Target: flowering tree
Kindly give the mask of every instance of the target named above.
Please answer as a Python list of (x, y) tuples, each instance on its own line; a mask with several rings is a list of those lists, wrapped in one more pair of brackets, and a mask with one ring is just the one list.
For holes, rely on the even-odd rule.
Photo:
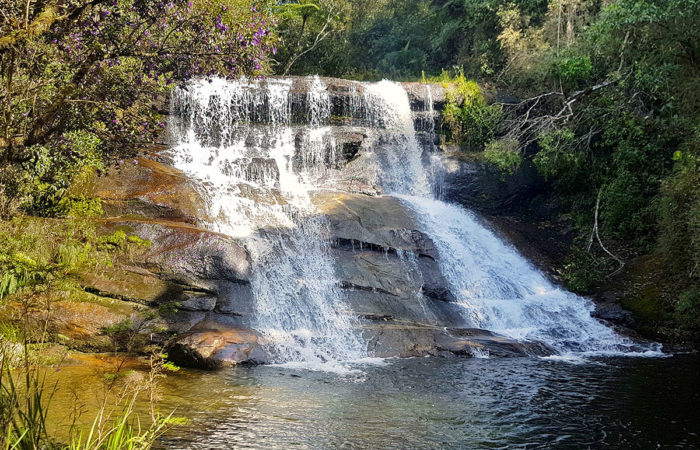
[(267, 0), (59, 0), (55, 1), (3, 0), (0, 11), (0, 161), (20, 161), (29, 157), (28, 148), (37, 145), (48, 145), (69, 131), (88, 130), (99, 138), (106, 149), (148, 141), (163, 124), (158, 113), (157, 100), (174, 82), (192, 77), (217, 75), (231, 77), (267, 73), (269, 54), (276, 53), (275, 23)]

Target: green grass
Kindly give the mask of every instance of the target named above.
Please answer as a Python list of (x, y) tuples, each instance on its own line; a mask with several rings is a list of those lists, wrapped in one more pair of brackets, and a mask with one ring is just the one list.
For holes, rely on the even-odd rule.
[[(52, 401), (59, 385), (47, 383), (47, 370), (31, 364), (30, 350), (26, 338), (23, 346), (24, 355), (19, 365), (12, 366), (7, 339), (0, 338), (0, 448), (7, 450), (65, 449), (70, 450), (141, 450), (150, 449), (158, 438), (172, 426), (186, 424), (187, 420), (172, 414), (162, 415), (156, 410), (158, 383), (167, 373), (179, 369), (165, 360), (167, 355), (157, 353), (151, 356), (150, 370), (147, 375), (127, 385), (115, 407), (120, 411), (116, 417), (112, 417), (106, 399), (96, 414), (89, 430), (77, 430), (72, 427), (67, 443), (57, 442), (50, 436), (47, 418), (52, 407)], [(138, 398), (145, 395), (149, 399), (151, 414), (146, 420), (136, 413), (135, 406)], [(120, 377), (118, 372), (111, 379), (111, 389), (116, 389), (117, 381), (129, 376)]]

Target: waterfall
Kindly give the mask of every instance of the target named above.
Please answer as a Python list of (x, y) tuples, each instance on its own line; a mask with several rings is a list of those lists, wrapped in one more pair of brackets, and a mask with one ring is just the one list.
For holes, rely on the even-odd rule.
[[(430, 145), (420, 142), (408, 94), (399, 82), (351, 83), (344, 97), (337, 94), (332, 98), (320, 77), (309, 77), (300, 93), (291, 79), (247, 80), (198, 80), (174, 91), (171, 106), (173, 119), (170, 126), (175, 142), (170, 153), (174, 165), (196, 181), (208, 202), (209, 229), (243, 240), (251, 257), (252, 271), (250, 282), (256, 306), (249, 324), (260, 333), (262, 343), (274, 362), (313, 364), (363, 359), (367, 356), (358, 318), (350, 313), (337, 279), (334, 260), (330, 253), (330, 223), (312, 204), (311, 193), (318, 189), (338, 189), (339, 182), (359, 176), (399, 199), (415, 218), (415, 226), (432, 240), (439, 255), (439, 267), (463, 312), (464, 326), (487, 329), (512, 338), (544, 342), (561, 354), (593, 352), (630, 352), (647, 350), (591, 318), (592, 302), (553, 285), (518, 252), (498, 238), (468, 210), (439, 200), (441, 164), (435, 150), (433, 98), (429, 87), (422, 117), (423, 137)], [(332, 121), (341, 115), (351, 133), (360, 129), (366, 140), (352, 164), (343, 159), (343, 148), (333, 133)], [(407, 273), (416, 270), (416, 254), (396, 250)]]
[(400, 84), (385, 80), (378, 83), (368, 85), (365, 89), (366, 104), (368, 105), (369, 115), (374, 125), (383, 127), (381, 145), (373, 145), (373, 153), (378, 159), (381, 172), (379, 177), (382, 187), (388, 192), (424, 196), (430, 194), (431, 187), (427, 172), (423, 169), (422, 160), (422, 150), (415, 136), (413, 116), (410, 107), (410, 103), (406, 92)]
[[(397, 145), (391, 147), (392, 155), (384, 159), (381, 177), (386, 192), (396, 196), (414, 213), (421, 230), (433, 240), (440, 256), (439, 265), (453, 292), (464, 311), (465, 322), (471, 327), (486, 329), (516, 339), (544, 342), (561, 354), (582, 353), (605, 354), (658, 354), (658, 345), (643, 346), (617, 334), (591, 316), (594, 307), (591, 301), (566, 291), (554, 285), (513, 248), (502, 241), (491, 231), (479, 222), (473, 213), (459, 206), (446, 203), (436, 198), (437, 189), (427, 181), (436, 178), (428, 175), (440, 172), (436, 158), (422, 158), (422, 150), (417, 141), (407, 94), (399, 83), (382, 82), (372, 93), (380, 98), (389, 124), (388, 128), (395, 133)], [(428, 106), (432, 109), (432, 96), (428, 95)]]
[[(317, 77), (310, 83), (305, 102), (307, 127), (293, 125), (291, 80), (248, 81), (200, 80), (174, 91), (171, 105), (175, 118), (171, 125), (176, 143), (171, 152), (174, 165), (199, 182), (209, 203), (210, 229), (243, 239), (251, 256), (253, 268), (251, 283), (256, 309), (251, 325), (260, 332), (267, 350), (275, 363), (302, 361), (310, 363), (360, 359), (365, 356), (365, 345), (357, 333), (356, 319), (349, 314), (340, 294), (334, 271), (334, 261), (328, 253), (328, 222), (312, 205), (308, 194), (334, 164), (335, 145), (322, 126), (330, 116), (329, 98), (322, 81)], [(302, 142), (299, 152), (295, 142), (298, 137)]]

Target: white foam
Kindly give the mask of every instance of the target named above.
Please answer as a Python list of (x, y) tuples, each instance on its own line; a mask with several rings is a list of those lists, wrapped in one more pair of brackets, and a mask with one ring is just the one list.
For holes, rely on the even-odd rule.
[[(292, 126), (291, 80), (198, 80), (172, 94), (174, 118), (171, 128), (177, 142), (171, 152), (174, 165), (196, 179), (208, 202), (211, 229), (243, 239), (252, 259), (251, 287), (255, 298), (255, 313), (251, 325), (262, 334), (261, 341), (275, 361), (331, 368), (337, 366), (336, 361), (360, 359), (366, 356), (365, 345), (357, 331), (356, 318), (349, 314), (340, 293), (334, 271), (334, 262), (328, 252), (328, 223), (312, 206), (309, 194), (318, 184), (328, 167), (333, 165), (337, 153), (327, 128), (321, 127), (330, 116), (330, 100), (322, 81), (316, 76), (310, 80), (306, 103), (309, 126), (303, 130)], [(296, 141), (301, 132), (302, 147), (298, 150)]]
[(501, 240), (480, 222), (474, 214), (463, 208), (434, 199), (411, 196), (397, 196), (414, 211), (422, 230), (433, 240), (440, 256), (439, 265), (460, 305), (464, 308), (464, 315), (470, 326), (486, 329), (515, 339), (544, 342), (561, 354), (572, 353), (610, 355), (624, 354), (637, 356), (659, 354), (659, 344), (642, 345), (620, 335), (591, 316), (594, 307), (591, 301), (555, 286), (511, 246)]

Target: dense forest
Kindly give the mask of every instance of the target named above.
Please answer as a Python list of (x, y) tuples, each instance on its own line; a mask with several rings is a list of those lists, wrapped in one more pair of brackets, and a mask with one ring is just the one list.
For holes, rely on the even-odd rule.
[[(551, 183), (552, 192), (564, 200), (580, 236), (563, 273), (571, 289), (587, 293), (624, 269), (625, 263), (641, 255), (650, 255), (647, 271), (654, 272), (663, 287), (652, 295), (660, 298), (635, 307), (654, 320), (667, 320), (697, 339), (700, 311), (698, 284), (700, 258), (699, 101), (697, 91), (700, 73), (699, 2), (676, 0), (549, 0), (409, 0), (352, 2), (332, 1), (293, 5), (286, 12), (278, 33), (288, 42), (277, 56), (278, 72), (297, 74), (315, 73), (340, 77), (451, 80), (460, 82), (462, 95), (446, 113), (448, 131), (468, 151), (483, 151), (487, 160), (510, 173), (526, 159)], [(515, 95), (516, 102), (485, 101), (465, 80), (475, 80), (488, 90)]]
[[(70, 272), (103, 263), (111, 253), (142, 244), (137, 237), (98, 236), (88, 219), (102, 215), (101, 199), (86, 197), (79, 188), (86, 179), (158, 142), (166, 123), (168, 91), (191, 77), (257, 77), (312, 74), (360, 80), (394, 79), (440, 83), (450, 88), (444, 119), (446, 140), (497, 168), (505, 179), (527, 165), (534, 166), (563, 207), (562, 216), (576, 234), (567, 262), (558, 269), (572, 291), (590, 294), (631, 273), (656, 283), (624, 299), (623, 306), (635, 312), (649, 336), (691, 346), (700, 340), (700, 0), (304, 0), (279, 2), (266, 0), (59, 0), (55, 1), (5, 0), (0, 7), (0, 296), (2, 303), (20, 294), (35, 302), (35, 294), (55, 289), (71, 292)], [(50, 227), (31, 220), (36, 217), (60, 219)], [(3, 328), (0, 332), (10, 336), (17, 331)], [(158, 372), (168, 365), (158, 360)]]

